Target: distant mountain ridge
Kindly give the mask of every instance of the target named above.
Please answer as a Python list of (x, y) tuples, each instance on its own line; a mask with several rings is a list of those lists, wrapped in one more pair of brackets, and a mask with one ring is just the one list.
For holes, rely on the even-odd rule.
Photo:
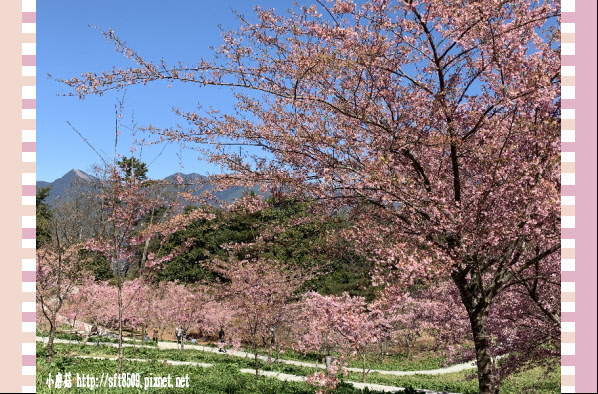
[(88, 184), (94, 180), (96, 180), (96, 178), (78, 169), (72, 169), (61, 177), (51, 182), (43, 181), (36, 181), (36, 187), (41, 188), (52, 186), (49, 194), (45, 201), (51, 205), (57, 200), (61, 198), (65, 198), (69, 196), (70, 192), (74, 190), (74, 187), (78, 184)]
[[(41, 188), (52, 186), (49, 195), (45, 201), (52, 206), (61, 199), (73, 197), (75, 193), (79, 193), (82, 188), (84, 191), (86, 186), (90, 186), (99, 179), (78, 169), (72, 169), (61, 177), (51, 182), (43, 181), (36, 181), (36, 187)], [(214, 189), (214, 184), (210, 183), (209, 178), (205, 176), (195, 173), (187, 174), (180, 174), (176, 173), (163, 179), (174, 184), (179, 174), (183, 179), (183, 183), (194, 183), (197, 181), (204, 184), (198, 190), (192, 191), (192, 195), (199, 196), (203, 191)], [(230, 202), (242, 196), (243, 192), (251, 190), (260, 195), (265, 195), (259, 191), (259, 186), (248, 189), (241, 187), (232, 187), (228, 189), (213, 193), (219, 200), (226, 202)], [(174, 186), (167, 186), (167, 191), (174, 192)]]

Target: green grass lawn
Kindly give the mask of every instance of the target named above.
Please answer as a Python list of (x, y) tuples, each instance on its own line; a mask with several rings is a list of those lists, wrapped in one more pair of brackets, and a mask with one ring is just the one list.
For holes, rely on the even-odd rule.
[[(214, 364), (220, 364), (235, 365), (237, 369), (244, 368), (254, 368), (255, 364), (253, 358), (247, 358), (232, 356), (226, 354), (205, 352), (194, 350), (186, 350), (182, 355), (179, 350), (173, 349), (163, 349), (141, 348), (135, 349), (128, 347), (123, 347), (123, 353), (125, 358), (133, 358), (154, 360), (161, 361), (165, 359), (169, 360), (194, 362)], [(72, 344), (71, 345), (58, 343), (54, 347), (55, 353), (59, 356), (72, 356), (77, 355), (112, 358), (118, 356), (118, 349), (114, 347), (103, 345), (95, 346)], [(273, 371), (292, 374), (306, 376), (315, 372), (315, 368), (300, 367), (286, 364), (278, 363), (267, 366), (266, 362), (258, 360), (260, 370)], [(38, 341), (37, 346), (38, 356), (45, 356), (42, 345)]]
[[(59, 373), (71, 372), (71, 378), (76, 378), (76, 374), (88, 374), (100, 378), (103, 373), (113, 376), (117, 369), (117, 361), (79, 359), (58, 356), (55, 363), (48, 364), (38, 357), (36, 389), (38, 393), (56, 393), (66, 390), (70, 393), (112, 393), (116, 392), (129, 393), (146, 393), (150, 392), (163, 393), (183, 392), (224, 394), (233, 393), (258, 393), (271, 394), (284, 393), (313, 394), (315, 389), (304, 383), (278, 381), (278, 379), (261, 377), (257, 379), (251, 374), (240, 373), (236, 364), (228, 364), (222, 363), (210, 368), (183, 366), (166, 366), (157, 361), (144, 363), (138, 362), (123, 362), (123, 372), (139, 374), (140, 387), (124, 388), (97, 387), (92, 391), (87, 387), (78, 387), (75, 379), (71, 388), (67, 389), (48, 388), (46, 382), (50, 373), (54, 377)], [(172, 384), (176, 385), (176, 377), (184, 377), (188, 375), (189, 387), (177, 388), (149, 387), (146, 391), (145, 386), (149, 378), (152, 383), (155, 377), (166, 377), (170, 375)]]
[[(434, 353), (426, 351), (415, 354), (411, 359), (404, 354), (390, 354), (386, 356), (384, 362), (380, 362), (378, 357), (369, 357), (367, 365), (369, 369), (404, 371), (431, 370), (441, 368), (445, 366), (445, 357)], [(289, 350), (285, 350), (278, 356), (282, 359), (292, 360), (313, 363), (322, 363), (323, 356), (313, 353), (302, 354)], [(76, 334), (62, 333), (56, 333), (56, 339), (71, 340), (75, 343), (82, 342), (84, 338), (80, 335)], [(118, 343), (118, 340), (106, 337), (100, 337), (98, 342), (113, 343)], [(352, 360), (349, 366), (356, 368), (362, 368), (361, 360)], [(139, 338), (135, 343), (139, 345), (158, 347), (154, 342), (142, 343)], [(268, 353), (266, 349), (258, 349), (260, 355), (267, 356)], [(94, 343), (98, 341), (98, 337), (94, 336), (88, 340), (88, 343)], [(132, 338), (125, 338), (122, 343), (133, 344)], [(216, 348), (216, 344), (209, 343), (200, 346), (204, 346)], [(47, 337), (47, 332), (38, 332), (37, 335)], [(195, 345), (187, 341), (186, 346)], [(272, 353), (273, 360), (276, 355)], [(162, 341), (175, 343), (172, 341)]]
[[(368, 357), (367, 366), (370, 369), (401, 371), (431, 370), (445, 367), (446, 357), (429, 351), (424, 351), (417, 354), (410, 358), (405, 354), (390, 354), (385, 356), (384, 363), (380, 362), (379, 357), (372, 356)], [(323, 355), (319, 355), (315, 353), (308, 353), (304, 355), (290, 350), (286, 350), (278, 356), (282, 359), (292, 360), (315, 363), (322, 363)], [(356, 368), (362, 368), (362, 364), (361, 360), (352, 360), (349, 366)], [(261, 355), (267, 356), (267, 350), (261, 349), (257, 352)], [(276, 355), (273, 353), (272, 358), (274, 359)]]
[[(376, 383), (393, 386), (405, 387), (410, 386), (422, 389), (453, 392), (454, 393), (473, 394), (478, 393), (478, 383), (477, 378), (470, 379), (469, 377), (475, 373), (476, 369), (474, 369), (459, 372), (436, 375), (423, 375), (399, 376), (385, 375), (374, 373), (369, 374), (367, 379), (368, 383)], [(501, 387), (500, 394), (520, 394), (526, 392), (541, 394), (556, 393), (561, 393), (560, 376), (558, 368), (546, 376), (541, 368), (536, 368), (513, 375), (506, 380)], [(362, 377), (361, 373), (349, 373), (346, 379), (354, 381), (361, 381)]]
[[(139, 372), (143, 377), (152, 376), (183, 376), (189, 374), (190, 388), (181, 389), (160, 388), (161, 392), (184, 391), (202, 393), (315, 393), (315, 388), (303, 383), (280, 382), (276, 379), (261, 377), (257, 380), (252, 375), (239, 373), (240, 368), (254, 368), (254, 360), (217, 353), (202, 352), (188, 349), (182, 354), (176, 349), (163, 350), (148, 348), (135, 349), (127, 347), (123, 349), (125, 358), (138, 358), (155, 360), (147, 363), (137, 362), (125, 362), (123, 372)], [(49, 374), (61, 371), (76, 373), (115, 373), (117, 361), (82, 359), (70, 357), (76, 355), (116, 357), (119, 349), (108, 346), (84, 346), (76, 344), (55, 344), (56, 360), (50, 365), (46, 363), (44, 358), (45, 352), (42, 344), (37, 342), (38, 361), (38, 392), (52, 392), (44, 384)], [(394, 376), (370, 373), (366, 382), (394, 386), (472, 394), (477, 393), (477, 378), (469, 379), (467, 375), (472, 375), (476, 369), (466, 371), (437, 375)], [(560, 392), (560, 376), (557, 369), (546, 376), (542, 369), (537, 368), (511, 376), (504, 384), (500, 393), (513, 394), (528, 392), (544, 394)], [(259, 361), (260, 370), (273, 371), (302, 376), (313, 374), (317, 369), (279, 363), (268, 366), (263, 361)], [(164, 359), (215, 364), (210, 368), (164, 365), (160, 362)], [(345, 380), (361, 382), (362, 378), (361, 373), (350, 373)], [(361, 391), (343, 385), (336, 393), (358, 393)], [(135, 389), (127, 389), (121, 392), (142, 392)]]
[[(286, 382), (262, 376), (257, 379), (253, 374), (241, 373), (238, 369), (249, 367), (244, 359), (223, 357), (216, 359), (210, 359), (210, 361), (217, 361), (213, 367), (206, 368), (191, 366), (180, 366), (164, 365), (158, 360), (147, 362), (137, 362), (123, 361), (123, 372), (139, 374), (140, 387), (121, 388), (95, 387), (92, 392), (89, 387), (77, 387), (76, 377), (86, 375), (96, 376), (99, 380), (103, 373), (112, 377), (117, 370), (117, 361), (84, 359), (71, 357), (65, 355), (64, 349), (59, 349), (58, 353), (53, 362), (49, 364), (45, 362), (42, 349), (38, 348), (36, 387), (37, 393), (58, 393), (66, 390), (70, 393), (146, 393), (150, 392), (163, 393), (183, 392), (188, 393), (232, 394), (311, 394), (316, 392), (314, 387), (302, 382)], [(149, 379), (156, 377), (166, 377), (170, 375), (172, 384), (176, 385), (176, 377), (184, 378), (188, 376), (189, 387), (178, 388), (174, 387), (159, 388), (149, 387), (146, 391), (145, 386)], [(48, 387), (47, 382), (49, 376), (55, 378), (58, 373), (64, 374), (68, 372), (72, 375), (72, 387), (68, 389), (63, 388), (59, 389)], [(357, 394), (363, 392), (344, 383), (335, 392), (339, 394)]]
[[(85, 337), (79, 334), (74, 334), (63, 332), (57, 332), (55, 335), (55, 339), (70, 340), (74, 342), (82, 342)], [(144, 343), (142, 343), (142, 338), (137, 338), (135, 342), (133, 342), (133, 338), (123, 338), (123, 343), (130, 344), (132, 345), (134, 343), (138, 345), (143, 344), (143, 345), (157, 347), (158, 345), (152, 341)], [(89, 343), (94, 343), (98, 341), (108, 343), (118, 343), (118, 339), (111, 338), (107, 337), (103, 337), (91, 336), (88, 340)], [(43, 332), (37, 331), (35, 336), (45, 337), (46, 341), (49, 336), (49, 332), (45, 331)]]

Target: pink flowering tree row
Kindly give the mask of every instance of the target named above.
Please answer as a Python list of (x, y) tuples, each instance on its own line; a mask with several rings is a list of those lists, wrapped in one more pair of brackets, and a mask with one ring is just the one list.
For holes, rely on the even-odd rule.
[[(143, 308), (146, 298), (146, 284), (142, 278), (123, 282), (121, 289), (122, 309), (116, 301), (118, 297), (118, 287), (107, 282), (96, 281), (91, 278), (81, 284), (76, 294), (71, 297), (66, 311), (66, 316), (76, 316), (78, 321), (83, 321), (100, 329), (119, 329), (119, 316), (122, 316), (123, 322), (134, 329), (146, 323), (146, 317), (143, 312)], [(92, 330), (88, 330), (85, 343), (88, 339)]]

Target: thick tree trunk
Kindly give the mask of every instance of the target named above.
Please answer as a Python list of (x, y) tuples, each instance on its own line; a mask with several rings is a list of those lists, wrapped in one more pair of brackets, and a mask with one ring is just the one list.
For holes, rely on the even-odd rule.
[(499, 392), (496, 386), (490, 350), (490, 339), (487, 328), (487, 321), (489, 308), (491, 301), (488, 297), (488, 295), (483, 293), (479, 286), (473, 285), (467, 282), (466, 277), (467, 273), (463, 271), (455, 271), (451, 275), (460, 292), (461, 298), (468, 314), (471, 326), (475, 347), (479, 388), (479, 394), (495, 394)]
[(46, 348), (46, 354), (47, 352), (46, 360), (49, 364), (52, 360), (53, 354), (53, 345), (56, 329), (56, 328), (55, 324), (51, 324), (50, 327), (49, 337), (48, 344)]
[(486, 326), (487, 312), (486, 313), (474, 314), (475, 313), (470, 314), (470, 318), (474, 340), (476, 355), (478, 379), (479, 383), (479, 390), (480, 394), (494, 394), (498, 393), (498, 389), (495, 386), (493, 367), (490, 350), (490, 339), (488, 335)]

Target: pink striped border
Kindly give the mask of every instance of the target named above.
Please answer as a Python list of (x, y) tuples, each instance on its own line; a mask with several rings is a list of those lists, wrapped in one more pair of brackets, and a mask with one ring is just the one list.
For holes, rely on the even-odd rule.
[(596, 286), (597, 266), (596, 239), (597, 235), (596, 218), (597, 193), (596, 182), (596, 149), (597, 139), (596, 116), (596, 77), (597, 69), (596, 46), (596, 17), (597, 5), (596, 1), (562, 0), (561, 50), (562, 58), (562, 236), (563, 243), (561, 280), (562, 286), (562, 355), (561, 362), (562, 392), (577, 392), (586, 393), (597, 392), (596, 367), (597, 322), (596, 317)]
[[(36, 159), (36, 85), (35, 81), (36, 71), (36, 5), (35, 0), (22, 0), (22, 15), (21, 19), (22, 31), (21, 75), (23, 80), (21, 103), (22, 134), (21, 143), (22, 170), (21, 175), (22, 224), (21, 234), (22, 262), (21, 285), (22, 292), (21, 303), (21, 328), (23, 341), (21, 345), (22, 392), (35, 392), (36, 354), (35, 336), (36, 322), (35, 284), (36, 277), (35, 248), (36, 227), (35, 222), (35, 201), (36, 189), (35, 185), (36, 177), (35, 171)], [(32, 374), (34, 379), (29, 378)]]
[(575, 283), (570, 274), (575, 272), (575, 194), (572, 188), (575, 184), (575, 155), (573, 143), (575, 139), (575, 111), (574, 107), (575, 91), (575, 25), (574, 20), (575, 0), (563, 0), (561, 4), (562, 9), (561, 30), (561, 67), (562, 85), (561, 146), (561, 179), (562, 187), (561, 210), (561, 242), (562, 246), (561, 255), (561, 309), (562, 313), (561, 336), (561, 393), (574, 393), (576, 389), (575, 368), (574, 356), (575, 352), (575, 319), (573, 313), (575, 309)]
[(561, 39), (562, 69), (562, 156), (562, 208), (561, 303), (562, 307), (561, 392), (577, 392), (588, 393), (597, 391), (596, 370), (596, 260), (596, 142), (596, 45), (596, 1), (562, 0)]

